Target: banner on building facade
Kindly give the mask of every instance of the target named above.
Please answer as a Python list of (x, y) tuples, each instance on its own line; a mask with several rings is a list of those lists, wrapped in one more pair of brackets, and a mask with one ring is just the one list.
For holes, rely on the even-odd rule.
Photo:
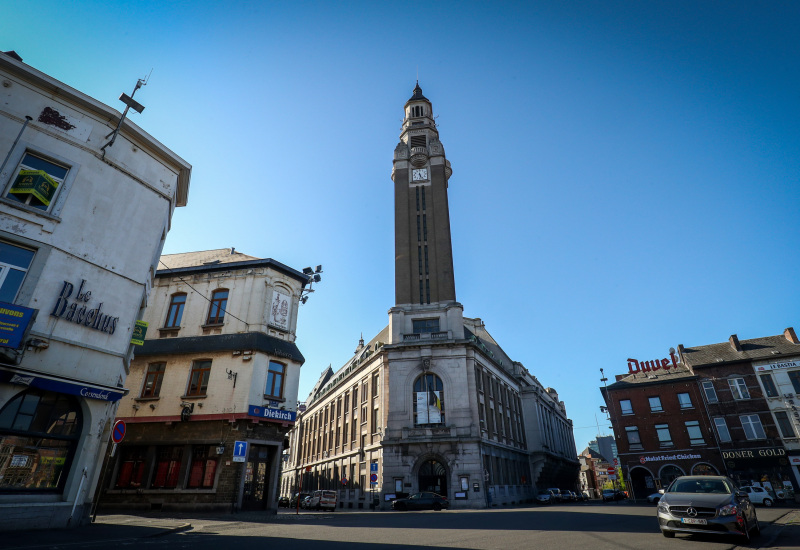
[(431, 391), (424, 392), (416, 392), (417, 414), (417, 424), (436, 424), (441, 423), (441, 402), (440, 391)]
[(3, 302), (0, 302), (0, 347), (15, 349), (20, 348), (22, 341), (33, 318), (36, 310)]

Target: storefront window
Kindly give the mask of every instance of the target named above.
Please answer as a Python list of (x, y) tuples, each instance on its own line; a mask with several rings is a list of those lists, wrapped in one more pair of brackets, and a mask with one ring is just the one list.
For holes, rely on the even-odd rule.
[(215, 475), (218, 461), (215, 455), (211, 455), (212, 447), (205, 445), (197, 446), (193, 449), (188, 488), (212, 488), (214, 485)]
[(114, 487), (122, 489), (137, 489), (142, 487), (145, 467), (146, 454), (147, 448), (139, 446), (122, 447), (120, 454), (120, 464), (116, 483)]
[(19, 394), (10, 400), (0, 412), (0, 473), (0, 494), (4, 491), (57, 491), (63, 489), (81, 432), (82, 417), (77, 399), (71, 396), (34, 389)]

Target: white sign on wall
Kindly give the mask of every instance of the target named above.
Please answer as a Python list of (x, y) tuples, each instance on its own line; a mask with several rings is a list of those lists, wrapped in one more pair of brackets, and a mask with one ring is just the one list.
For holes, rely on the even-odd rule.
[(417, 412), (417, 424), (437, 424), (441, 422), (440, 395), (440, 391), (430, 391), (426, 392), (416, 392)]
[(291, 300), (289, 295), (281, 293), (276, 290), (273, 294), (273, 299), (270, 307), (269, 324), (283, 330), (289, 330), (289, 313)]

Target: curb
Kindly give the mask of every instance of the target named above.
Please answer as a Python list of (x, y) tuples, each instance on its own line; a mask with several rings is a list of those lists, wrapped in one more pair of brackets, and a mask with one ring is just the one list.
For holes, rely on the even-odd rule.
[(172, 528), (166, 529), (160, 532), (147, 535), (142, 538), (151, 538), (160, 537), (180, 532), (191, 530), (193, 529), (192, 523), (186, 523)]

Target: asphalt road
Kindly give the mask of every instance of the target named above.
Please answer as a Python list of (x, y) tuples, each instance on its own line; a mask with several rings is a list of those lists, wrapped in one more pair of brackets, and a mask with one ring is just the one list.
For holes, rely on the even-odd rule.
[[(110, 548), (141, 548), (149, 550), (261, 550), (268, 548), (299, 550), (357, 550), (378, 548), (384, 550), (407, 548), (503, 549), (551, 548), (556, 549), (671, 549), (691, 550), (695, 548), (714, 549), (732, 548), (741, 542), (725, 538), (679, 535), (674, 539), (666, 539), (660, 534), (655, 517), (655, 506), (624, 503), (576, 503), (555, 506), (472, 511), (412, 512), (305, 512), (297, 516), (283, 509), (277, 517), (268, 518), (253, 512), (227, 516), (182, 518), (192, 524), (192, 529), (159, 537), (126, 538), (122, 530), (116, 540), (75, 540), (61, 539), (57, 545), (48, 548), (68, 550)], [(761, 539), (769, 537), (767, 524), (786, 513), (788, 509), (758, 507), (757, 511), (765, 532)], [(751, 546), (758, 547), (765, 541), (756, 538)], [(9, 547), (33, 549), (35, 541), (28, 545)]]

